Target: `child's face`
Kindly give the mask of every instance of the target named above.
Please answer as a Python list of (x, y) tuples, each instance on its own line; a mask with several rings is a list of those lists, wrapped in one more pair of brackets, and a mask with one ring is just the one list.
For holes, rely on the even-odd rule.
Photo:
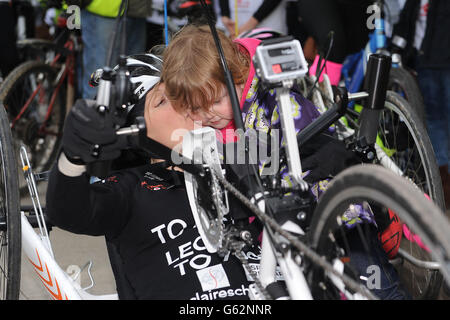
[[(221, 93), (207, 112), (203, 109), (192, 110), (188, 111), (189, 117), (196, 122), (201, 122), (201, 126), (208, 126), (212, 127), (216, 129), (222, 129), (226, 127), (233, 118), (233, 112), (229, 95), (227, 89), (223, 85)], [(239, 100), (243, 90), (243, 86), (239, 85), (241, 86), (236, 86), (236, 90)]]

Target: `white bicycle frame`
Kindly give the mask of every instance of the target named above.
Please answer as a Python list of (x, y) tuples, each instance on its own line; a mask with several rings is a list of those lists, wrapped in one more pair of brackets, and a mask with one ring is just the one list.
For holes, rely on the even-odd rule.
[(45, 222), (44, 217), (37, 190), (34, 175), (28, 159), (26, 150), (23, 146), (20, 151), (22, 166), (27, 182), (38, 224), (39, 232), (37, 233), (32, 226), (24, 212), (21, 212), (22, 249), (29, 262), (52, 299), (57, 300), (118, 300), (118, 294), (98, 295), (89, 294), (86, 290), (92, 286), (85, 288), (81, 288), (80, 284), (72, 277), (67, 274), (59, 265), (54, 256)]

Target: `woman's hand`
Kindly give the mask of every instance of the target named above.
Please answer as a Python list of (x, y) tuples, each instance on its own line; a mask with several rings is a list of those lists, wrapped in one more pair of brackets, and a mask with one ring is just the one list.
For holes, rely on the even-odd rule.
[(117, 136), (112, 116), (107, 114), (100, 114), (96, 109), (96, 100), (78, 99), (71, 109), (65, 121), (64, 130), (62, 140), (62, 147), (65, 154), (70, 161), (77, 164), (85, 164), (97, 161), (112, 160), (120, 156), (121, 150), (127, 148), (126, 139)]

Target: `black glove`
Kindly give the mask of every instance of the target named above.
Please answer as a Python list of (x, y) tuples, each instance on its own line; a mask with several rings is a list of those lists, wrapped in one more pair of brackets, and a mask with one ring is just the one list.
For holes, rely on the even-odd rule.
[[(315, 142), (308, 143), (305, 149), (308, 149), (309, 156), (302, 158), (301, 162), (303, 171), (312, 170), (305, 178), (305, 181), (313, 183), (325, 179), (334, 177), (343, 170), (349, 167), (349, 166), (361, 163), (361, 159), (353, 152), (347, 149), (343, 142), (334, 138), (323, 135), (318, 137)], [(305, 154), (301, 148), (301, 155)]]
[(66, 119), (63, 132), (62, 145), (63, 151), (68, 159), (75, 164), (86, 164), (99, 161), (113, 160), (120, 156), (121, 150), (127, 147), (126, 138), (117, 136), (112, 116), (108, 114), (100, 114), (95, 107), (97, 103), (93, 100), (78, 99), (72, 108)]

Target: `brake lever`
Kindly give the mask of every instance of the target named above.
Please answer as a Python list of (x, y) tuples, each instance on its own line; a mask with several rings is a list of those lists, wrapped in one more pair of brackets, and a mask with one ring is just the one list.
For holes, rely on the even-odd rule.
[(120, 136), (125, 135), (138, 135), (140, 132), (145, 130), (146, 126), (145, 121), (143, 117), (136, 117), (136, 122), (128, 127), (123, 127), (116, 131), (116, 135)]

